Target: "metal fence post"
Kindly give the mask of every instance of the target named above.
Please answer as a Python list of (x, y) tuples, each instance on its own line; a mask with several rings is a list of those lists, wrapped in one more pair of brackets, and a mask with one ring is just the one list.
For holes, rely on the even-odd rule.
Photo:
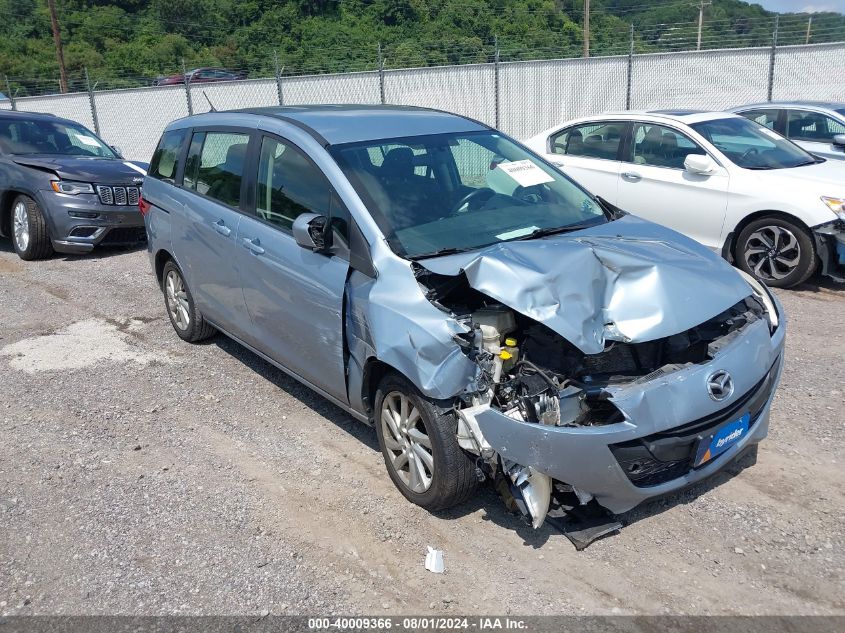
[(280, 70), (278, 55), (278, 51), (274, 50), (274, 63), (276, 84), (277, 88), (278, 100), (280, 106), (284, 105), (283, 97), (282, 82), (281, 73), (283, 72), (283, 68)]
[(7, 96), (10, 102), (11, 108), (13, 111), (17, 110), (15, 96), (12, 92), (11, 87), (8, 77), (9, 76), (5, 76), (5, 80), (7, 93)]
[(626, 104), (625, 110), (631, 110), (632, 100), (632, 81), (634, 50), (634, 25), (631, 23), (630, 30), (630, 45), (628, 59)]
[(774, 76), (779, 32), (779, 15), (776, 15), (772, 41), (772, 45), (770, 59), (767, 99), (770, 103), (773, 99)]
[(182, 62), (183, 80), (185, 88), (186, 97), (188, 110), (188, 115), (191, 116), (193, 115), (193, 110), (192, 97), (190, 87), (190, 81), (188, 77), (185, 62), (183, 57)]
[(495, 128), (500, 129), (500, 70), (499, 66), (500, 60), (500, 51), (498, 41), (498, 37), (494, 35), (494, 44), (495, 48), (494, 61), (494, 96)]
[(87, 67), (84, 68), (88, 94), (91, 113), (94, 126), (94, 130), (98, 137), (100, 135), (100, 128), (99, 124), (94, 92), (94, 87), (92, 87)]
[(385, 95), (384, 76), (384, 60), (382, 52), (381, 41), (378, 44), (378, 65), (379, 79), (380, 101), (381, 105), (386, 103)]

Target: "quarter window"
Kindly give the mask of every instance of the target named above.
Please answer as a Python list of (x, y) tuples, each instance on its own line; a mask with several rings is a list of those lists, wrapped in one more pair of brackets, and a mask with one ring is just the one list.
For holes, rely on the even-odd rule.
[(639, 123), (634, 126), (633, 145), (633, 163), (638, 164), (679, 169), (684, 169), (684, 163), (687, 156), (691, 154), (707, 154), (703, 149), (683, 134), (672, 129), (659, 125)]
[(172, 130), (164, 133), (152, 158), (148, 174), (154, 178), (168, 182), (173, 183), (176, 175), (179, 157), (186, 134), (186, 130)]
[[(256, 213), (258, 217), (286, 231), (290, 231), (295, 218), (303, 213), (313, 213), (330, 217), (332, 192), (328, 181), (321, 171), (302, 153), (298, 149), (266, 136), (262, 142), (258, 168), (256, 200)], [(344, 221), (341, 228), (345, 238), (346, 222)]]
[(551, 138), (551, 145), (553, 153), (611, 160), (617, 160), (618, 150), (620, 145), (625, 124), (621, 122), (602, 122), (582, 125), (564, 130)]
[(834, 135), (845, 133), (845, 125), (821, 113), (801, 110), (789, 110), (788, 115), (787, 137), (792, 140), (816, 142), (832, 142)]
[(221, 132), (200, 132), (193, 135), (185, 170), (184, 186), (232, 207), (239, 207), (241, 199), (241, 186), (249, 139), (249, 134)]

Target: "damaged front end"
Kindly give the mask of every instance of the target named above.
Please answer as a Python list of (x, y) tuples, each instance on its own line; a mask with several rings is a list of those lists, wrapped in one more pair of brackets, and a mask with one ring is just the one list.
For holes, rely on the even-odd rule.
[[(712, 474), (766, 435), (769, 405), (780, 374), (784, 327), (775, 301), (764, 288), (751, 286), (734, 271), (693, 246), (672, 244), (657, 239), (591, 235), (587, 238), (560, 237), (551, 252), (546, 241), (504, 244), (469, 258), (413, 263), (413, 271), (426, 299), (461, 327), (453, 329), (453, 341), (477, 371), (456, 397), (457, 436), (461, 448), (477, 457), (477, 466), (538, 529), (551, 509), (598, 506), (617, 514), (628, 510), (646, 499), (689, 485)], [(702, 459), (703, 448), (729, 424), (744, 420), (740, 434), (732, 437), (729, 447)], [(728, 376), (730, 390), (713, 394), (714, 376)], [(662, 229), (631, 219), (629, 233)], [(695, 321), (709, 310), (717, 315)], [(551, 264), (546, 258), (553, 253), (559, 259)]]
[(839, 219), (813, 228), (813, 234), (816, 244), (816, 249), (821, 265), (821, 273), (839, 282), (845, 282), (845, 220)]

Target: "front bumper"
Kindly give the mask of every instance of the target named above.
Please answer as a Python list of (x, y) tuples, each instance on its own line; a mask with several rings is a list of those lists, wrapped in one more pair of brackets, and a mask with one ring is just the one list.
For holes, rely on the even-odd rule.
[(845, 220), (838, 220), (813, 228), (813, 234), (816, 244), (816, 248), (821, 264), (821, 270), (822, 274), (830, 277), (837, 281), (845, 281)]
[(53, 246), (56, 251), (66, 253), (88, 253), (96, 246), (103, 244), (135, 244), (144, 242), (146, 238), (143, 218), (137, 206), (123, 205), (103, 205), (96, 194), (67, 195), (51, 191), (41, 191), (42, 206), (48, 218)]
[[(778, 302), (775, 307), (781, 315), (781, 325), (770, 335), (767, 321), (761, 319), (749, 325), (722, 348), (709, 363), (689, 366), (667, 374), (609, 389), (613, 402), (625, 416), (625, 422), (597, 427), (556, 427), (516, 421), (491, 408), (477, 414), (477, 420), (484, 438), (503, 458), (527, 466), (594, 496), (600, 505), (615, 513), (628, 511), (645, 500), (681, 489), (713, 475), (767, 435), (771, 403), (782, 371), (785, 330), (781, 308)], [(693, 460), (682, 452), (684, 441), (688, 444), (687, 455), (695, 451), (695, 434), (702, 436), (723, 423), (737, 419), (746, 413), (752, 413), (752, 422), (746, 435), (722, 454), (699, 468), (693, 468)], [(632, 447), (643, 445), (654, 449), (654, 440), (669, 438), (671, 462), (654, 477), (637, 479), (630, 471)], [(718, 370), (726, 370), (733, 377), (735, 388), (732, 396), (721, 403), (711, 399), (706, 386), (708, 377)], [(655, 450), (658, 457), (668, 454)]]

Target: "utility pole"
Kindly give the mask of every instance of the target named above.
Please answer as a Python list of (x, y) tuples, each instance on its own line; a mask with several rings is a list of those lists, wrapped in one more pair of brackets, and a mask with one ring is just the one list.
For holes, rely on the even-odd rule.
[(584, 43), (584, 49), (583, 56), (587, 59), (590, 55), (590, 0), (584, 0), (584, 19), (583, 23), (584, 37), (583, 35)]
[(68, 80), (63, 55), (63, 51), (59, 26), (56, 9), (55, 0), (47, 0), (48, 10), (49, 8), (53, 36), (60, 73), (60, 90), (63, 94), (68, 92)]
[(698, 8), (699, 8), (698, 34), (697, 41), (697, 50), (701, 50), (702, 35), (703, 25), (703, 20), (704, 8), (712, 4), (712, 0), (699, 0)]
[(811, 14), (808, 19), (808, 22), (806, 36), (806, 40), (805, 44), (809, 44), (810, 42), (813, 17)]

